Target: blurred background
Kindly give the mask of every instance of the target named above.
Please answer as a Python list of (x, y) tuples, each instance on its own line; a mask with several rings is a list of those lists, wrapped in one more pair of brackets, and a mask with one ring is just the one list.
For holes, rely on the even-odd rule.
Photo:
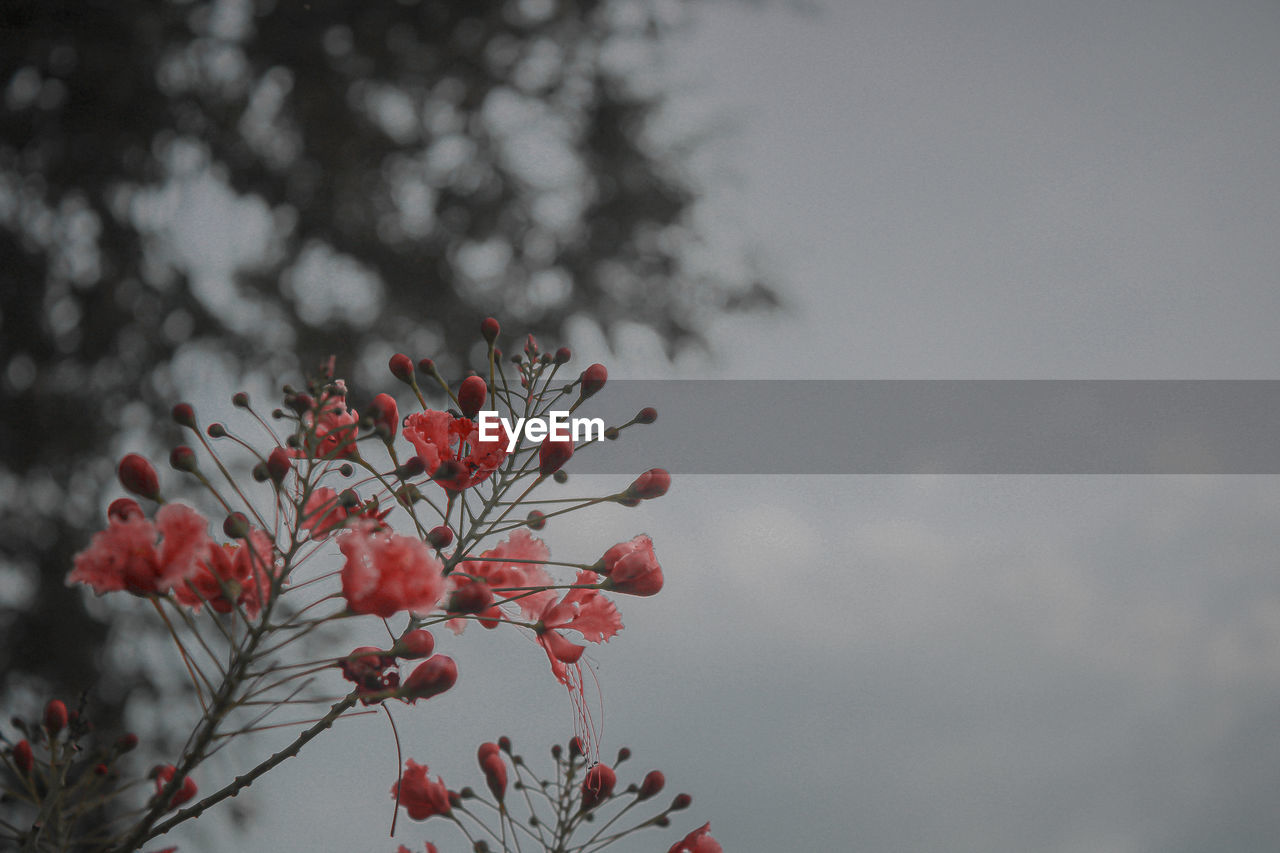
[[(93, 701), (145, 730), (182, 678), (166, 655), (98, 654), (140, 640), (129, 611), (63, 588), (61, 578), (112, 494), (112, 460), (127, 449), (174, 439), (163, 413), (176, 397), (222, 400), (242, 386), (259, 396), (330, 350), (369, 397), (392, 350), (435, 355), (453, 370), (471, 363), (477, 318), (490, 313), (630, 378), (1129, 378), (1274, 379), (1278, 352), (1280, 164), (1277, 160), (1280, 8), (1270, 2), (810, 2), (802, 4), (576, 2), (424, 3), (10, 3), (1, 32), (0, 232), (3, 495), (0, 584), (6, 710), (93, 684)], [(1276, 579), (1280, 486), (1272, 476), (787, 477), (680, 477), (666, 499), (547, 531), (554, 552), (592, 555), (642, 529), (652, 533), (669, 582), (660, 597), (624, 602), (625, 632), (595, 654), (606, 715), (601, 755), (631, 746), (636, 779), (652, 766), (695, 799), (679, 833), (638, 838), (618, 851), (662, 849), (706, 819), (727, 850), (1275, 851), (1280, 833), (1280, 585)], [(387, 841), (395, 751), (383, 721), (368, 717), (284, 765), (247, 803), (244, 829), (206, 821), (178, 839), (185, 849), (392, 850), (396, 843), (462, 848), (444, 825), (404, 821)], [(530, 759), (571, 732), (568, 702), (525, 637), (470, 632), (460, 644), (440, 638), (466, 675), (455, 690), (400, 720), (407, 751), (455, 786), (475, 783), (474, 746), (505, 732)], [(577, 477), (583, 491), (617, 487), (609, 478)]]

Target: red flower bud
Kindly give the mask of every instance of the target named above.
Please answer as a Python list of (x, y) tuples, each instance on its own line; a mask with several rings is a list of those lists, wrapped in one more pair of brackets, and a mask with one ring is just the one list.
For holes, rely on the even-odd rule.
[[(189, 777), (185, 777), (169, 801), (168, 808), (173, 809), (194, 798), (197, 793), (196, 783)], [(173, 778), (177, 769), (172, 765), (162, 765), (153, 771), (155, 775), (156, 793), (160, 794)]]
[(416, 629), (407, 633), (402, 637), (394, 650), (397, 656), (409, 659), (420, 659), (430, 656), (434, 648), (434, 636), (425, 629)]
[(494, 317), (488, 317), (481, 322), (481, 334), (485, 341), (491, 344), (495, 341), (500, 331), (500, 324)]
[(454, 538), (453, 531), (448, 526), (441, 525), (431, 529), (426, 536), (426, 541), (433, 547), (439, 549), (448, 547), (452, 542)]
[(435, 371), (435, 364), (433, 359), (429, 358), (424, 358), (418, 361), (417, 367), (419, 371), (427, 375), (432, 375)]
[(250, 404), (250, 398), (248, 393), (242, 391), (234, 394), (232, 398), (233, 405), (238, 408), (249, 408)]
[(54, 699), (47, 704), (44, 713), (44, 725), (50, 736), (55, 736), (68, 724), (68, 712), (65, 704), (60, 700)]
[(173, 407), (171, 414), (173, 420), (180, 425), (192, 429), (196, 429), (196, 421), (193, 407), (187, 403), (179, 403)]
[(560, 469), (572, 457), (574, 450), (574, 444), (572, 440), (553, 441), (549, 437), (542, 442), (539, 453), (539, 474), (543, 477), (550, 476)]
[(656, 498), (666, 494), (670, 486), (671, 476), (664, 468), (653, 468), (640, 475), (628, 488), (624, 494), (628, 498), (644, 500)]
[(686, 809), (691, 805), (692, 797), (686, 793), (681, 793), (674, 798), (669, 810), (676, 811)]
[(650, 798), (661, 792), (665, 785), (665, 778), (663, 772), (656, 770), (652, 770), (644, 777), (637, 798), (639, 802)]
[(589, 811), (610, 797), (616, 782), (616, 774), (611, 768), (603, 764), (597, 764), (586, 772), (582, 786), (582, 811)]
[(487, 387), (484, 379), (479, 376), (471, 376), (463, 380), (457, 394), (458, 403), (462, 413), (467, 419), (474, 419), (483, 406), (486, 399)]
[(538, 510), (531, 510), (526, 519), (526, 524), (530, 529), (537, 530), (542, 530), (546, 524), (546, 518), (545, 514)]
[(495, 799), (501, 802), (504, 798), (507, 781), (507, 773), (505, 765), (501, 757), (498, 744), (490, 742), (485, 742), (479, 747), (477, 756), (479, 764), (486, 778), (486, 782)]
[(25, 738), (14, 745), (12, 753), (13, 760), (19, 772), (24, 775), (29, 774), (33, 766), (34, 760), (33, 752), (29, 742)]
[(142, 517), (143, 513), (137, 502), (130, 498), (118, 498), (111, 503), (107, 510), (107, 516), (109, 520), (122, 522)]
[(105, 776), (108, 774), (109, 770), (108, 766), (103, 763), (97, 763), (93, 769), (94, 773), (99, 776)]
[(561, 347), (555, 352), (553, 360), (555, 364), (562, 365), (568, 362), (571, 358), (571, 350), (567, 347)]
[(413, 362), (408, 356), (402, 353), (397, 353), (389, 359), (389, 369), (393, 376), (399, 380), (406, 383), (412, 383), (413, 379)]
[(602, 389), (606, 383), (608, 374), (605, 366), (596, 362), (588, 367), (581, 375), (581, 385), (580, 396), (584, 399), (593, 395)]
[(120, 752), (129, 752), (136, 748), (139, 742), (138, 736), (133, 733), (127, 733), (116, 740), (116, 745)]
[(452, 659), (443, 655), (435, 655), (417, 667), (405, 681), (401, 689), (401, 697), (411, 702), (421, 699), (428, 699), (447, 691), (453, 686), (457, 678), (457, 667)]
[(159, 496), (159, 486), (157, 473), (151, 463), (139, 454), (128, 454), (121, 460), (117, 471), (119, 480), (126, 490), (145, 498), (156, 500)]
[(642, 424), (651, 424), (655, 422), (658, 414), (656, 408), (652, 407), (645, 407), (638, 412), (635, 418), (635, 422)]
[(188, 446), (178, 446), (171, 451), (170, 458), (170, 466), (176, 470), (188, 472), (194, 472), (198, 470), (198, 461), (194, 450)]
[(287, 450), (282, 447), (277, 447), (270, 453), (266, 462), (266, 470), (272, 482), (279, 486), (292, 468), (291, 458)]
[(372, 418), (375, 428), (385, 431), (385, 440), (389, 441), (396, 437), (399, 425), (398, 407), (394, 398), (389, 394), (381, 393), (372, 400), (367, 411)]

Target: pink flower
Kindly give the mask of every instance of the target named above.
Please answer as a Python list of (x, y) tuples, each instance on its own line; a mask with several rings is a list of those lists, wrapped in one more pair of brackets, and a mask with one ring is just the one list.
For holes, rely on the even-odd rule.
[(256, 618), (266, 597), (270, 591), (274, 566), (274, 555), (271, 540), (261, 529), (252, 529), (249, 535), (251, 547), (246, 547), (241, 544), (209, 544), (207, 552), (199, 561), (197, 571), (183, 582), (174, 586), (175, 597), (180, 603), (198, 610), (206, 602), (218, 613), (230, 613), (235, 603), (241, 606), (249, 618)]
[(307, 411), (303, 416), (303, 425), (309, 432), (314, 429), (314, 437), (308, 436), (307, 443), (308, 455), (318, 458), (349, 458), (357, 455), (355, 442), (358, 432), (358, 413), (347, 406), (344, 393), (325, 393), (313, 410)]
[(409, 759), (406, 763), (406, 768), (400, 779), (391, 789), (392, 796), (397, 797), (401, 806), (405, 807), (410, 817), (416, 820), (424, 820), (435, 815), (447, 815), (451, 810), (449, 791), (441, 780), (431, 781), (428, 776), (428, 767)]
[(709, 822), (688, 835), (670, 849), (667, 853), (722, 853), (722, 846), (709, 835)]
[[(498, 604), (514, 602), (528, 620), (537, 619), (555, 597), (555, 592), (550, 590), (532, 591), (523, 588), (549, 585), (553, 580), (540, 564), (550, 559), (550, 552), (545, 543), (522, 529), (517, 530), (495, 547), (480, 554), (478, 558), (461, 562), (450, 577), (454, 589), (461, 591), (476, 581), (482, 581), (498, 594), (507, 589), (508, 595), (502, 600), (480, 612), (494, 626), (501, 617)], [(450, 627), (460, 634), (465, 620), (451, 620)]]
[(364, 521), (342, 536), (339, 548), (347, 559), (341, 571), (343, 594), (352, 612), (378, 615), (386, 618), (406, 610), (418, 613), (429, 613), (440, 600), (445, 590), (442, 563), (428, 546), (416, 538), (384, 532), (372, 532), (373, 522)]
[[(543, 612), (536, 628), (537, 639), (547, 653), (553, 672), (559, 681), (567, 686), (571, 684), (566, 667), (576, 663), (586, 647), (570, 642), (558, 629), (578, 631), (589, 642), (598, 643), (605, 642), (623, 628), (621, 620), (615, 605), (597, 589), (572, 589), (558, 602), (549, 604)], [(583, 570), (578, 573), (576, 583), (582, 585), (596, 583), (597, 577), (593, 572)]]
[(499, 439), (480, 442), (478, 427), (468, 418), (456, 418), (446, 412), (429, 410), (407, 416), (403, 434), (414, 446), (428, 473), (434, 475), (443, 463), (456, 463), (457, 474), (446, 479), (436, 480), (445, 488), (452, 491), (460, 491), (485, 480), (500, 466), (507, 456), (507, 437), (504, 429), (499, 428)]
[(320, 487), (313, 490), (304, 505), (301, 523), (302, 527), (310, 532), (312, 539), (323, 540), (333, 531), (342, 527), (345, 521), (352, 513), (341, 503), (338, 492), (328, 487)]
[(209, 548), (208, 521), (183, 504), (166, 504), (157, 511), (154, 524), (139, 513), (131, 512), (114, 514), (107, 528), (94, 535), (89, 548), (77, 555), (67, 583), (87, 583), (98, 595), (111, 591), (126, 590), (139, 594), (166, 592), (198, 570), (197, 562)]
[(625, 543), (619, 543), (608, 550), (593, 569), (609, 578), (603, 587), (622, 593), (643, 596), (653, 595), (660, 591), (665, 580), (653, 550), (652, 541), (649, 536), (642, 534)]

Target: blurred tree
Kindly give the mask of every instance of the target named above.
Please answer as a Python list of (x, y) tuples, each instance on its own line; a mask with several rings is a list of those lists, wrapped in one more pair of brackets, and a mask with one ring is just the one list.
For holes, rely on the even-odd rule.
[(764, 284), (729, 282), (690, 272), (692, 183), (650, 134), (662, 95), (637, 81), (627, 58), (680, 22), (688, 0), (7, 0), (0, 9), (0, 552), (0, 665), (6, 692), (23, 686), (64, 695), (97, 679), (98, 715), (145, 679), (99, 674), (107, 624), (87, 617), (80, 592), (63, 587), (72, 556), (98, 524), (120, 435), (162, 437), (164, 405), (185, 392), (172, 386), (174, 357), (215, 351), (242, 370), (281, 375), (336, 349), (341, 365), (383, 365), (392, 349), (466, 359), (480, 317), (494, 313), (511, 327), (560, 338), (574, 314), (592, 318), (608, 331), (623, 321), (648, 325), (673, 347), (697, 340), (696, 319), (715, 309), (773, 302)]

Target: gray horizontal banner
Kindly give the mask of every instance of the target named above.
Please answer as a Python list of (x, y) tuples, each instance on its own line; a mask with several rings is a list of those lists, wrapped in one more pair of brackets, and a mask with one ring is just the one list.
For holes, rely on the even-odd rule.
[(1280, 474), (1280, 381), (1014, 380), (827, 381), (823, 380), (614, 380), (576, 411), (575, 417), (603, 417), (609, 426), (627, 422), (643, 406), (657, 407), (657, 422), (626, 429), (619, 440), (581, 449), (565, 470), (585, 474), (634, 474), (651, 467), (663, 467), (675, 474)]

